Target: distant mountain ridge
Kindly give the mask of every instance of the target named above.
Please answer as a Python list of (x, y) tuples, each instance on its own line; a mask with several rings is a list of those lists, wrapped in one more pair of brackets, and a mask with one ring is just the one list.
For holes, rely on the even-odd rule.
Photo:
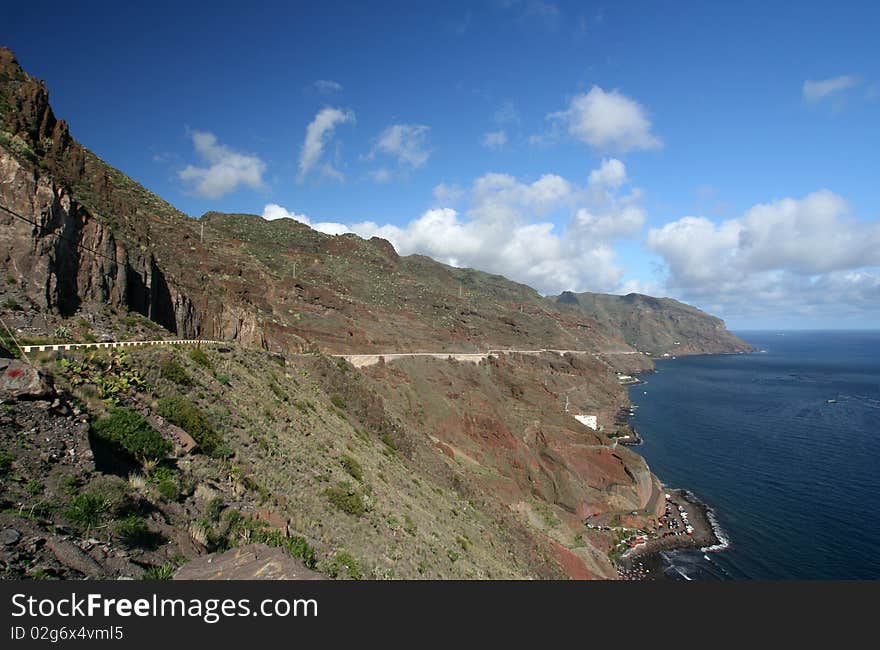
[[(66, 123), (53, 115), (45, 85), (27, 76), (9, 50), (0, 50), (0, 170), (5, 181), (0, 193), (3, 204), (39, 224), (36, 236), (31, 225), (3, 217), (12, 227), (4, 229), (0, 247), (13, 268), (22, 270), (24, 291), (39, 308), (68, 317), (86, 303), (109, 304), (141, 314), (179, 335), (234, 339), (272, 349), (304, 349), (316, 346), (335, 352), (431, 349), (469, 351), (496, 347), (597, 349), (627, 345), (618, 328), (632, 319), (596, 318), (608, 310), (559, 308), (529, 287), (477, 270), (450, 267), (419, 255), (400, 257), (386, 240), (324, 235), (292, 220), (266, 221), (255, 215), (226, 215), (211, 211), (198, 220), (188, 217), (94, 155), (71, 137)], [(740, 350), (742, 345), (707, 321), (703, 336), (692, 341), (692, 351)]]
[(604, 327), (616, 330), (627, 344), (640, 351), (656, 355), (746, 352), (753, 350), (749, 345), (728, 331), (723, 321), (694, 307), (670, 298), (659, 298), (633, 293), (621, 296), (586, 292), (582, 293), (564, 292), (554, 299), (557, 305), (576, 310), (596, 319)]
[[(326, 576), (422, 578), (614, 578), (626, 530), (650, 525), (662, 508), (661, 485), (641, 456), (621, 442), (631, 433), (619, 416), (629, 399), (616, 371), (650, 370), (648, 352), (736, 352), (748, 349), (715, 318), (669, 299), (566, 293), (555, 299), (498, 275), (445, 265), (422, 255), (400, 256), (385, 239), (326, 235), (290, 219), (267, 221), (256, 215), (210, 212), (192, 219), (103, 161), (75, 140), (51, 110), (45, 85), (25, 74), (9, 50), (0, 51), (0, 311), (15, 340), (0, 331), (0, 354), (13, 353), (17, 342), (204, 338), (237, 343), (188, 350), (167, 345), (130, 350), (35, 355), (34, 366), (4, 358), (2, 367), (55, 377), (57, 387), (23, 401), (0, 386), (0, 401), (15, 400), (0, 416), (0, 453), (6, 465), (45, 485), (45, 496), (64, 508), (46, 509), (33, 525), (15, 514), (30, 498), (23, 482), (4, 482), (1, 524), (24, 532), (9, 576), (133, 577), (185, 560), (258, 539), (283, 544)], [(187, 435), (201, 447), (175, 450), (160, 469), (131, 458), (120, 468), (108, 462), (92, 428), (112, 418), (115, 406), (170, 445)], [(106, 551), (94, 549), (88, 528), (62, 537), (51, 531), (72, 530), (69, 484), (88, 495), (116, 494), (146, 505), (133, 514), (155, 545), (132, 541), (128, 509), (106, 512), (100, 540)], [(475, 363), (415, 356), (357, 370), (326, 353), (483, 352), (510, 349)], [(592, 414), (596, 429), (575, 420), (574, 414)], [(28, 541), (38, 536), (52, 541), (42, 550)], [(604, 526), (583, 527), (587, 516)], [(546, 349), (588, 352), (561, 355)]]

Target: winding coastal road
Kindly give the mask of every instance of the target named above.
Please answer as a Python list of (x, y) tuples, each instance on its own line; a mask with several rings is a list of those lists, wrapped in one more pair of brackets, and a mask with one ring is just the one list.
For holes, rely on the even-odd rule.
[[(581, 350), (545, 349), (532, 350), (514, 349), (491, 349), (481, 353), (427, 352), (400, 352), (353, 354), (332, 354), (328, 355), (337, 358), (343, 358), (357, 368), (365, 367), (377, 364), (381, 358), (388, 362), (404, 358), (421, 357), (429, 357), (439, 359), (451, 359), (463, 362), (477, 363), (492, 356), (499, 356), (503, 354), (514, 354), (536, 356), (547, 353), (552, 353), (560, 355), (571, 354), (592, 355), (610, 368), (609, 364), (600, 357), (604, 354), (638, 354), (638, 351), (613, 351), (597, 352)], [(84, 349), (122, 348), (161, 345), (235, 345), (235, 342), (200, 339), (171, 339), (163, 340), (80, 343), (69, 343), (24, 345), (20, 348), (27, 354), (41, 352), (60, 352)]]

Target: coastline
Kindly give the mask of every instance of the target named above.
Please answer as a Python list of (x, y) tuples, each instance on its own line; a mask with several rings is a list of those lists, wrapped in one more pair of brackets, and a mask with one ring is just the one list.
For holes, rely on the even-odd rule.
[[(619, 578), (633, 580), (662, 580), (673, 579), (665, 573), (664, 553), (675, 551), (689, 551), (703, 554), (722, 551), (729, 547), (729, 539), (717, 520), (714, 510), (691, 491), (685, 488), (672, 488), (662, 483), (667, 503), (666, 514), (653, 523), (653, 530), (650, 538), (625, 552), (618, 561)], [(630, 405), (620, 411), (619, 416), (628, 410), (627, 426), (633, 434), (629, 439), (618, 443), (630, 446), (640, 446), (644, 440), (637, 430), (629, 422), (634, 406)], [(641, 376), (658, 372), (656, 367), (650, 370), (640, 370), (632, 372), (634, 381), (628, 384), (627, 388), (648, 384)], [(757, 352), (756, 347), (748, 351), (685, 353), (680, 356), (709, 356), (719, 354), (751, 354)], [(684, 521), (677, 514), (679, 504), (687, 515)], [(692, 526), (692, 533), (683, 532), (685, 524)], [(657, 358), (656, 361), (673, 361), (675, 357)], [(675, 522), (676, 528), (670, 528), (670, 518)], [(688, 576), (679, 571), (683, 579), (690, 580)]]
[[(719, 525), (712, 508), (699, 499), (692, 491), (680, 488), (669, 488), (664, 485), (667, 506), (666, 510), (667, 514), (654, 524), (654, 531), (657, 536), (631, 548), (621, 556), (618, 565), (619, 576), (623, 579), (638, 580), (660, 580), (669, 579), (664, 570), (663, 553), (671, 551), (691, 551), (705, 553), (721, 551), (729, 547), (729, 540)], [(693, 528), (691, 534), (685, 532), (688, 525)], [(684, 518), (679, 510), (679, 505), (684, 513)]]

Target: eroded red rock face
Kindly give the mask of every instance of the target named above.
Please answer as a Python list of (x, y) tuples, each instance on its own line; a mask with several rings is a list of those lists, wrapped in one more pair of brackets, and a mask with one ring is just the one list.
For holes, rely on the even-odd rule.
[[(399, 412), (411, 427), (431, 437), (446, 458), (486, 491), (531, 524), (536, 544), (544, 544), (550, 535), (553, 560), (572, 578), (585, 579), (610, 575), (603, 559), (605, 539), (597, 539), (594, 546), (573, 553), (563, 543), (585, 534), (584, 517), (594, 513), (622, 516), (647, 505), (654, 479), (639, 456), (576, 421), (572, 414), (584, 406), (570, 399), (570, 412), (564, 412), (565, 396), (576, 388), (589, 395), (610, 395), (623, 402), (625, 395), (613, 375), (585, 360), (567, 360), (555, 354), (540, 357), (508, 356), (479, 364), (411, 360), (373, 367), (366, 372), (386, 389), (386, 408), (413, 403), (416, 395), (423, 396), (417, 413), (404, 406)], [(541, 517), (557, 520), (552, 526), (541, 521)], [(592, 564), (584, 561), (593, 554)]]
[(583, 559), (568, 549), (556, 542), (551, 542), (551, 547), (558, 563), (562, 566), (566, 573), (571, 579), (578, 580), (590, 580), (603, 578), (604, 576), (596, 574), (588, 569)]

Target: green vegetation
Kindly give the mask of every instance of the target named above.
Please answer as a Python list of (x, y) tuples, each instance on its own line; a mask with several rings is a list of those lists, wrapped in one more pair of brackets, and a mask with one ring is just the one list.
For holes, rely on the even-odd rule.
[(209, 503), (206, 511), (206, 515), (212, 522), (218, 522), (225, 506), (225, 504), (222, 498), (218, 496), (213, 498)]
[(176, 567), (174, 563), (169, 560), (161, 565), (151, 567), (145, 570), (142, 577), (143, 580), (169, 580), (173, 577)]
[(358, 563), (354, 557), (348, 551), (341, 551), (336, 553), (332, 559), (323, 565), (324, 572), (331, 578), (336, 578), (343, 574), (354, 580), (361, 580), (363, 575)]
[(53, 337), (57, 340), (66, 341), (72, 340), (72, 334), (70, 328), (64, 325), (59, 325), (61, 326), (56, 327), (53, 333)]
[(0, 451), (0, 477), (4, 477), (8, 474), (11, 469), (14, 459), (13, 455), (6, 451)]
[(145, 520), (138, 515), (132, 514), (117, 522), (114, 527), (115, 534), (121, 539), (123, 543), (130, 547), (137, 547), (151, 549), (157, 548), (163, 540), (162, 536), (157, 533), (150, 531)]
[(330, 397), (331, 403), (336, 407), (342, 410), (345, 410), (347, 405), (345, 399), (341, 395), (337, 393), (333, 393)]
[(161, 329), (161, 326), (143, 315), (136, 313), (129, 313), (121, 319), (122, 324), (129, 328), (135, 328), (140, 326), (153, 331)]
[(347, 482), (341, 482), (339, 485), (326, 489), (325, 494), (333, 505), (341, 511), (354, 516), (361, 516), (365, 513), (366, 509), (363, 496), (357, 489), (353, 487)]
[(541, 518), (546, 526), (550, 528), (554, 528), (560, 524), (560, 521), (549, 504), (543, 501), (533, 501), (533, 509)]
[(72, 524), (85, 534), (100, 524), (105, 516), (110, 512), (111, 504), (106, 496), (97, 492), (75, 494), (71, 499), (66, 511), (66, 516)]
[(160, 465), (154, 469), (150, 476), (150, 480), (155, 484), (157, 489), (162, 496), (169, 501), (177, 501), (180, 497), (181, 490), (178, 473), (172, 469), (164, 465)]
[(209, 526), (209, 541), (218, 550), (232, 548), (242, 543), (263, 543), (268, 546), (284, 548), (292, 557), (302, 560), (305, 565), (310, 568), (315, 568), (317, 564), (317, 553), (304, 537), (296, 536), (287, 536), (279, 530), (267, 530), (268, 525), (264, 522), (241, 514), (238, 510), (229, 509), (224, 513), (218, 530)]
[(363, 482), (363, 470), (359, 462), (352, 457), (345, 454), (340, 461), (340, 463), (347, 473), (359, 482)]
[(169, 396), (159, 400), (159, 411), (161, 415), (187, 431), (199, 445), (204, 452), (210, 455), (220, 451), (222, 440), (220, 435), (214, 428), (203, 411), (195, 404), (185, 398), (178, 396)]
[(118, 353), (105, 357), (97, 353), (82, 359), (71, 359), (63, 358), (58, 362), (62, 372), (66, 375), (73, 386), (78, 386), (84, 384), (92, 384), (97, 387), (99, 396), (113, 404), (118, 404), (122, 396), (132, 391), (142, 391), (147, 388), (147, 384), (138, 371), (132, 367), (130, 356), (125, 353)]
[(214, 367), (211, 362), (203, 350), (199, 348), (193, 348), (189, 354), (190, 359), (197, 364), (201, 366), (210, 370)]
[(174, 359), (168, 359), (162, 363), (160, 371), (162, 377), (181, 386), (191, 386), (193, 383), (183, 366)]
[(36, 496), (42, 493), (45, 488), (42, 482), (36, 479), (30, 479), (25, 485), (25, 491), (31, 496)]
[(110, 443), (142, 462), (153, 460), (158, 460), (166, 456), (172, 449), (171, 443), (163, 438), (139, 413), (127, 408), (114, 407), (108, 416), (97, 421), (92, 424), (92, 432), (94, 436)]

